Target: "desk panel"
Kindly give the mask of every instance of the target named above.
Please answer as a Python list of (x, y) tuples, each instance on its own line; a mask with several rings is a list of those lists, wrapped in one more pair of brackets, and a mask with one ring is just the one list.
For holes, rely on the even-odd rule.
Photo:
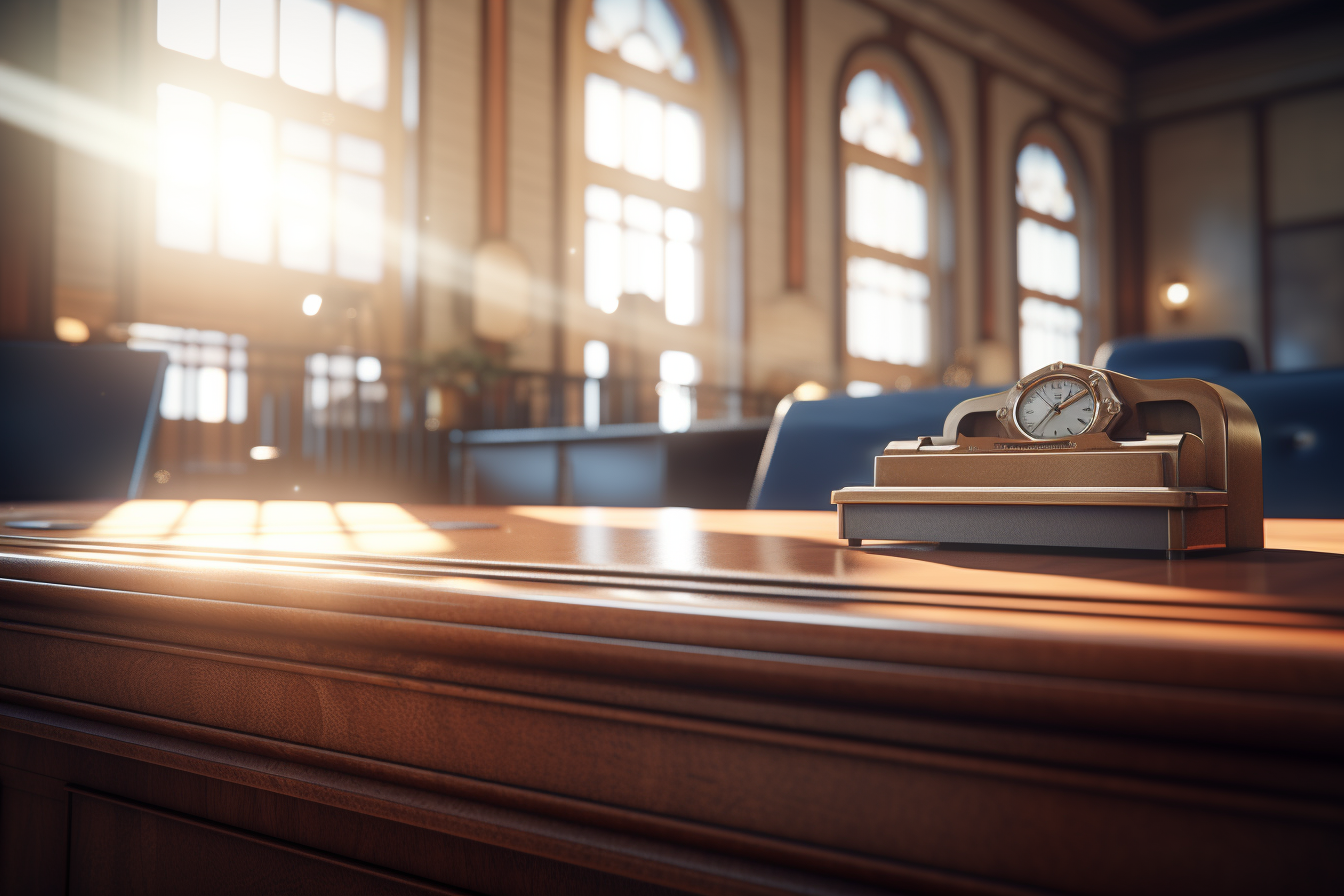
[[(41, 515), (96, 523), (61, 533), (0, 529), (0, 738), (7, 766), (127, 803), (275, 839), (257, 816), (165, 802), (168, 785), (146, 793), (114, 780), (80, 778), (97, 754), (137, 764), (136, 781), (177, 772), (352, 813), (335, 827), (377, 817), (520, 857), (521, 877), (418, 867), (393, 850), (349, 859), (414, 886), (462, 887), (478, 892), (622, 892), (637, 885), (688, 892), (1135, 893), (1324, 891), (1343, 882), (1344, 786), (1344, 633), (1341, 629), (1344, 523), (1268, 520), (1266, 551), (1169, 561), (1116, 555), (972, 552), (896, 543), (850, 548), (836, 538), (832, 513), (554, 508), (485, 508), (230, 502), (14, 507), (7, 519)], [(64, 766), (43, 767), (31, 744), (64, 744)], [(347, 849), (309, 843), (339, 865)]]

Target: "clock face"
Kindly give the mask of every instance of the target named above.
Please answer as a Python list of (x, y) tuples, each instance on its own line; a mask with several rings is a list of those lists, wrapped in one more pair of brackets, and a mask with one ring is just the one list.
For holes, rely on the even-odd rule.
[(1040, 381), (1023, 394), (1017, 405), (1016, 418), (1019, 427), (1030, 437), (1036, 439), (1066, 438), (1084, 432), (1093, 421), (1096, 413), (1095, 400), (1083, 382), (1070, 377), (1057, 377)]

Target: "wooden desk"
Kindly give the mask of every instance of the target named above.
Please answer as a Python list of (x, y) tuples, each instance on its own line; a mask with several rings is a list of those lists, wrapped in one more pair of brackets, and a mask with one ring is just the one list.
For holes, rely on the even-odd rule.
[(347, 892), (610, 893), (1265, 893), (1344, 892), (1344, 521), (1267, 521), (1267, 551), (1176, 561), (1098, 556), (971, 552), (912, 545), (842, 546), (831, 513), (432, 507), (202, 501), (12, 507), (0, 517), (98, 520), (82, 532), (0, 530), (0, 886), (7, 893)]

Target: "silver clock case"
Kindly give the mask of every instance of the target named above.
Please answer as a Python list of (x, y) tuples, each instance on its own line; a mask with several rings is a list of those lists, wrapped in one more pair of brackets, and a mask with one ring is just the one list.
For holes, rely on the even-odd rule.
[(1084, 430), (1077, 434), (1104, 432), (1123, 410), (1123, 404), (1112, 386), (1106, 371), (1091, 366), (1062, 362), (1056, 362), (1021, 378), (1006, 394), (1004, 403), (996, 412), (996, 417), (1012, 437), (1036, 441), (1050, 441), (1045, 438), (1027, 433), (1021, 426), (1018, 419), (1018, 406), (1024, 397), (1044, 381), (1065, 378), (1077, 381), (1091, 394), (1095, 410), (1092, 419)]

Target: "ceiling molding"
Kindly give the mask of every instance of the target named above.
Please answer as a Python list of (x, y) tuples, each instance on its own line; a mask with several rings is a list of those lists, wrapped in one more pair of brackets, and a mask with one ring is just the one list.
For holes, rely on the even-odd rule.
[(1093, 20), (1110, 32), (1136, 45), (1151, 45), (1247, 21), (1307, 4), (1314, 0), (1240, 0), (1225, 2), (1173, 16), (1160, 16), (1135, 0), (1056, 0), (1062, 5)]

